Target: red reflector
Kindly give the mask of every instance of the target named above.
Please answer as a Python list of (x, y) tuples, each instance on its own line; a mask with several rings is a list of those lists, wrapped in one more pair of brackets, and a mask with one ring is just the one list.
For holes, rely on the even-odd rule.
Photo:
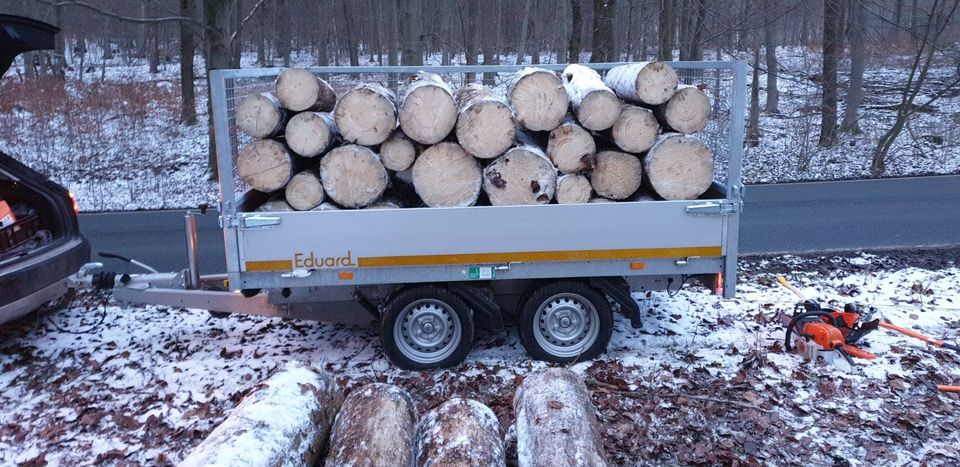
[(722, 295), (723, 293), (723, 273), (719, 271), (716, 275), (716, 287), (715, 294), (718, 295)]
[(68, 195), (72, 203), (72, 207), (75, 214), (79, 215), (79, 205), (74, 194), (72, 192), (68, 192)]

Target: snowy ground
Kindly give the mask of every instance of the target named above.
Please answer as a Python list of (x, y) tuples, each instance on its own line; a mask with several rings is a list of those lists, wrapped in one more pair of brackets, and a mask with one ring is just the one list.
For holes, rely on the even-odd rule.
[[(84, 211), (183, 208), (218, 199), (217, 189), (207, 174), (206, 89), (202, 79), (196, 80), (198, 126), (179, 125), (178, 65), (165, 62), (157, 75), (150, 75), (145, 61), (116, 58), (103, 67), (95, 50), (87, 59), (96, 65), (84, 74), (81, 86), (78, 70), (69, 70), (66, 91), (53, 83), (23, 84), (16, 68), (0, 80), (0, 149), (72, 189)], [(746, 150), (743, 177), (747, 184), (869, 177), (870, 153), (895, 116), (891, 106), (897, 102), (899, 89), (905, 79), (905, 56), (872, 57), (865, 78), (867, 85), (860, 123), (864, 134), (842, 136), (841, 144), (831, 149), (818, 148), (820, 88), (816, 78), (820, 67), (818, 51), (796, 47), (777, 50), (780, 63), (780, 112), (761, 114), (761, 145)], [(894, 176), (960, 172), (960, 93), (955, 92), (935, 103), (931, 111), (918, 113), (892, 149), (887, 175)], [(921, 97), (956, 74), (955, 67), (946, 58), (931, 70), (930, 87)], [(293, 66), (315, 65), (313, 56), (302, 54), (293, 57)], [(243, 55), (243, 67), (256, 67), (253, 54)], [(761, 74), (761, 106), (765, 98), (766, 74)], [(724, 54), (722, 58), (750, 59), (748, 55), (733, 57)], [(364, 54), (360, 63), (369, 64), (370, 57)], [(454, 58), (454, 64), (463, 63), (463, 56)], [(846, 85), (846, 75), (841, 75), (841, 87)], [(203, 65), (198, 56), (198, 71)]]
[[(741, 261), (742, 280), (735, 300), (723, 300), (694, 287), (670, 297), (663, 293), (636, 297), (645, 311), (643, 329), (635, 330), (620, 316), (608, 353), (598, 360), (571, 366), (587, 380), (604, 429), (606, 451), (615, 464), (854, 464), (955, 464), (960, 462), (960, 395), (937, 392), (934, 384), (960, 384), (960, 355), (925, 347), (915, 340), (880, 331), (868, 336), (864, 347), (880, 356), (876, 361), (860, 363), (851, 373), (807, 361), (782, 350), (783, 329), (774, 318), (778, 312), (791, 310), (795, 298), (775, 283), (775, 275), (784, 273), (810, 297), (876, 305), (889, 321), (955, 342), (960, 332), (960, 273), (956, 249), (908, 255), (861, 255), (804, 258), (789, 256)], [(454, 369), (432, 372), (399, 371), (386, 362), (374, 330), (308, 322), (250, 317), (211, 318), (204, 311), (146, 307), (120, 308), (106, 297), (79, 296), (69, 308), (34, 315), (0, 328), (0, 465), (30, 461), (29, 465), (174, 464), (205, 436), (256, 383), (289, 360), (304, 360), (332, 372), (348, 389), (369, 381), (389, 381), (411, 391), (420, 414), (451, 396), (472, 397), (490, 406), (499, 418), (508, 443), (508, 458), (516, 462), (511, 400), (522, 377), (546, 364), (528, 360), (514, 330), (482, 336), (466, 362)]]

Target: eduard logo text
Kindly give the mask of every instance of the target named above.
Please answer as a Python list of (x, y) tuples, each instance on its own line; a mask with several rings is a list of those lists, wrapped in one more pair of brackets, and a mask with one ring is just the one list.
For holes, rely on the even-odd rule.
[(356, 265), (352, 258), (352, 252), (348, 250), (346, 256), (338, 257), (317, 257), (313, 251), (308, 254), (300, 253), (295, 253), (294, 258), (294, 268), (323, 268), (346, 267), (355, 267)]

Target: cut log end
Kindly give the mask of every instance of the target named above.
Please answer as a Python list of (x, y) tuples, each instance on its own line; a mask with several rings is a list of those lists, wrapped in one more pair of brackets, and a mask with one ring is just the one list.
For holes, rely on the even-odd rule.
[(635, 106), (626, 105), (611, 130), (611, 139), (621, 150), (633, 153), (639, 153), (647, 151), (656, 143), (660, 130), (660, 126), (654, 114), (651, 110)]
[(235, 112), (236, 125), (241, 131), (254, 138), (267, 138), (279, 134), (284, 128), (285, 111), (276, 97), (269, 93), (260, 93), (246, 96), (238, 103)]
[(490, 408), (477, 401), (458, 398), (454, 398), (429, 411), (420, 422), (418, 432), (418, 465), (425, 466), (505, 466), (505, 452), (497, 418)]
[(590, 169), (593, 165), (593, 161), (596, 151), (596, 144), (590, 133), (575, 123), (569, 121), (562, 124), (550, 132), (546, 152), (561, 173), (576, 173)]
[(322, 113), (308, 111), (295, 114), (286, 125), (285, 140), (292, 151), (304, 157), (314, 157), (328, 150), (335, 142), (338, 135), (332, 116), (328, 113)]
[(276, 81), (276, 90), (278, 99), (284, 107), (294, 112), (308, 110), (326, 112), (332, 111), (336, 103), (336, 95), (332, 87), (325, 81), (307, 70), (299, 68), (291, 68), (280, 73)]
[(254, 189), (264, 192), (271, 192), (283, 188), (290, 178), (293, 171), (293, 163), (291, 155), (283, 144), (272, 140), (257, 140), (244, 147), (237, 156), (237, 171), (242, 180)]
[(683, 134), (689, 134), (702, 131), (706, 127), (711, 111), (711, 102), (706, 93), (694, 86), (681, 86), (665, 105), (662, 110), (665, 122), (670, 129)]
[(409, 394), (401, 388), (389, 384), (373, 383), (354, 390), (347, 396), (333, 426), (326, 465), (400, 465), (407, 466), (412, 465), (414, 459), (415, 425), (416, 412)]
[(597, 194), (608, 199), (619, 200), (627, 199), (640, 188), (642, 180), (642, 168), (640, 160), (631, 154), (615, 151), (601, 151), (596, 158), (596, 166), (591, 173), (591, 183)]
[(371, 149), (356, 145), (346, 145), (334, 149), (327, 153), (321, 160), (320, 168), (321, 182), (328, 196), (338, 204), (346, 208), (360, 208), (372, 203), (379, 199), (386, 189), (388, 181), (387, 173), (378, 156)]
[(459, 114), (456, 125), (456, 136), (462, 147), (469, 153), (478, 158), (485, 159), (490, 159), (498, 156), (510, 148), (516, 136), (516, 121), (510, 108), (506, 102), (495, 96), (490, 88), (477, 84), (468, 84), (458, 90), (455, 96)]
[(610, 128), (618, 118), (621, 111), (621, 102), (612, 91), (604, 90), (598, 90), (590, 93), (585, 96), (578, 107), (576, 113), (577, 119), (584, 128), (595, 131), (601, 131)]
[(661, 62), (639, 62), (615, 67), (608, 71), (604, 81), (621, 99), (631, 102), (649, 105), (659, 105), (665, 103), (673, 94), (676, 90), (679, 82), (677, 75), (674, 69), (665, 63)]
[(286, 201), (293, 209), (302, 211), (314, 209), (322, 203), (324, 199), (324, 192), (319, 175), (314, 170), (307, 170), (299, 173), (293, 176), (288, 183), (285, 189), (285, 197)]
[(516, 113), (518, 122), (524, 127), (532, 131), (548, 131), (553, 129), (562, 122), (569, 106), (568, 96), (561, 80), (552, 72), (541, 69), (532, 69), (528, 68), (520, 71), (511, 86), (509, 93), (510, 103)]
[(401, 91), (399, 111), (399, 124), (404, 133), (410, 138), (422, 144), (434, 144), (443, 140), (453, 129), (457, 120), (457, 108), (451, 90), (437, 74), (421, 72), (410, 78)]
[(396, 131), (393, 135), (382, 144), (380, 148), (380, 155), (382, 163), (387, 169), (399, 172), (406, 170), (411, 167), (415, 160), (417, 155), (417, 146), (400, 131)]
[(412, 170), (412, 179), (416, 192), (428, 207), (463, 207), (475, 204), (480, 192), (482, 177), (479, 163), (456, 143), (444, 142), (427, 148), (414, 162)]
[(548, 204), (553, 198), (556, 191), (557, 171), (547, 156), (537, 148), (530, 146), (518, 146), (508, 151), (485, 168), (483, 174), (483, 185), (492, 205), (521, 205)]
[(695, 199), (708, 190), (712, 183), (714, 172), (714, 161), (710, 149), (700, 140), (690, 136), (671, 135), (661, 139), (647, 154), (643, 163), (648, 182), (655, 192), (661, 197), (667, 200), (680, 200)]
[(363, 84), (356, 87), (345, 94), (336, 105), (334, 112), (335, 123), (344, 140), (349, 142), (368, 146), (380, 144), (387, 139), (397, 126), (397, 119), (394, 96), (389, 90), (378, 85)]
[(585, 176), (578, 174), (568, 174), (558, 177), (556, 199), (559, 204), (580, 204), (589, 202), (593, 191), (589, 179)]

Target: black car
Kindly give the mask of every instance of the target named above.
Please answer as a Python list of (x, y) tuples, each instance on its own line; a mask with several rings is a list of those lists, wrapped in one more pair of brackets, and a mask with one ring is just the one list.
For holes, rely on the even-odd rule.
[[(88, 242), (80, 235), (77, 217), (77, 203), (66, 189), (20, 163), (8, 155), (0, 152), (0, 324), (12, 320), (64, 295), (68, 291), (64, 280), (89, 260), (90, 250)], [(0, 15), (0, 78), (6, 72), (17, 55), (26, 51), (53, 48), (57, 28), (48, 24), (18, 16)]]

